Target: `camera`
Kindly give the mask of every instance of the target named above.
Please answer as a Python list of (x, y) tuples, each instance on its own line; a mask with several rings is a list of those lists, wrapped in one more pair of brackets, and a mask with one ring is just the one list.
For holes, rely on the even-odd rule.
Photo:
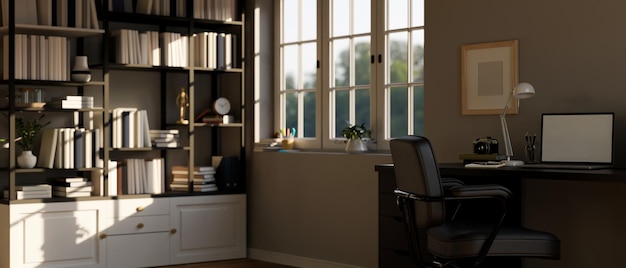
[(473, 141), (473, 146), (475, 155), (476, 154), (498, 154), (498, 142), (497, 140), (490, 137), (485, 137), (487, 138), (479, 138)]

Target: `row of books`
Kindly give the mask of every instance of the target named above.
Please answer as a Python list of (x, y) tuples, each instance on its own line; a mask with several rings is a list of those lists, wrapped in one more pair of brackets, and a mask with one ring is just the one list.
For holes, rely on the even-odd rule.
[(169, 129), (167, 130), (150, 130), (150, 140), (153, 147), (160, 148), (176, 148), (180, 146), (180, 141), (179, 143), (180, 138), (179, 129)]
[(93, 96), (67, 96), (65, 97), (57, 98), (47, 102), (46, 103), (45, 107), (49, 108), (68, 109), (77, 109), (94, 108), (94, 100)]
[(141, 148), (152, 147), (150, 135), (150, 131), (147, 112), (146, 110), (140, 110), (136, 108), (115, 108), (112, 112), (112, 141), (111, 148)]
[(231, 21), (236, 20), (237, 16), (237, 0), (194, 0), (194, 12), (193, 17), (198, 19), (202, 19), (222, 21)]
[(153, 31), (142, 31), (127, 29), (118, 29), (111, 32), (112, 33), (115, 51), (115, 62), (121, 64), (139, 64), (155, 66), (161, 65), (160, 55), (161, 56), (159, 44), (159, 32)]
[[(14, 0), (15, 10), (15, 24), (22, 24), (54, 26), (73, 27), (82, 28), (99, 29), (97, 8), (95, 0)], [(9, 0), (1, 0), (2, 18), (3, 26), (7, 26), (9, 18), (8, 5)]]
[(172, 191), (181, 191), (186, 192), (190, 191), (190, 187), (191, 186), (191, 191), (196, 192), (210, 192), (218, 190), (215, 179), (215, 169), (211, 166), (202, 166), (194, 167), (193, 175), (190, 182), (189, 177), (189, 171), (188, 167), (184, 166), (172, 166), (172, 180), (170, 187)]
[[(36, 35), (14, 34), (15, 50), (14, 56), (15, 60), (15, 79), (46, 80), (56, 80), (67, 81), (70, 77), (70, 64), (69, 60), (70, 42), (66, 37)], [(9, 79), (9, 48), (10, 36), (4, 35), (2, 44), (3, 49), (3, 79)]]
[(149, 159), (137, 159), (132, 158), (118, 161), (108, 160), (108, 177), (105, 183), (104, 177), (101, 173), (99, 177), (94, 183), (94, 196), (105, 196), (104, 190), (105, 186), (108, 190), (107, 196), (115, 196), (125, 194), (159, 194), (164, 192), (164, 183), (165, 175), (164, 162), (163, 158)]
[[(113, 60), (117, 63), (122, 64), (134, 64), (156, 66), (164, 65), (174, 67), (185, 67), (189, 66), (188, 52), (189, 46), (189, 37), (179, 33), (169, 32), (143, 31), (128, 29), (117, 29), (112, 32), (113, 40), (115, 51)], [(235, 63), (238, 56), (237, 51), (237, 39), (236, 35), (224, 33), (208, 32), (193, 34), (191, 40), (194, 44), (194, 57), (193, 62), (194, 66), (212, 69), (230, 69), (236, 67)], [(163, 44), (162, 53), (159, 41)]]
[(99, 129), (69, 128), (44, 128), (42, 132), (42, 138), (40, 146), (39, 155), (37, 166), (44, 168), (68, 169), (102, 167), (100, 159), (99, 151), (102, 146), (102, 137)]
[(109, 0), (109, 11), (120, 12), (135, 13), (156, 15), (186, 17), (186, 0), (113, 0)]

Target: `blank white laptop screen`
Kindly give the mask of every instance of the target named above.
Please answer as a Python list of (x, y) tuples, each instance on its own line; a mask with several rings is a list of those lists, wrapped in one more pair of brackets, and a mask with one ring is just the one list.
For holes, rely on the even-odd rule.
[(614, 117), (614, 113), (599, 113), (595, 114), (542, 114), (541, 162), (551, 162), (592, 163), (600, 163), (611, 164), (613, 151), (613, 137)]

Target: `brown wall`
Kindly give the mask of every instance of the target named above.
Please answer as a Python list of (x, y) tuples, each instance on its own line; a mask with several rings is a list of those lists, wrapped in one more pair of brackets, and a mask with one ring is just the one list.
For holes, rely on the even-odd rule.
[[(586, 1), (502, 0), (458, 0), (436, 1), (426, 0), (426, 74), (425, 134), (433, 142), (439, 162), (458, 162), (458, 154), (471, 152), (471, 141), (477, 137), (492, 136), (501, 140), (498, 116), (461, 116), (460, 47), (465, 44), (517, 39), (519, 43), (519, 80), (532, 83), (537, 91), (536, 97), (520, 101), (520, 114), (507, 116), (515, 152), (520, 156), (524, 132), (539, 133), (541, 112), (616, 112), (615, 159), (619, 167), (626, 167), (626, 104), (626, 18), (626, 2), (611, 0)], [(377, 267), (376, 176), (372, 165), (391, 161), (388, 155), (365, 156), (316, 154), (291, 155), (270, 153), (254, 153), (251, 158), (252, 163), (249, 190), (249, 245), (251, 249), (363, 267)], [(541, 181), (528, 179), (523, 183), (523, 222), (528, 226), (554, 232), (563, 242), (562, 259), (557, 261), (527, 260), (524, 267), (598, 267), (614, 265), (621, 261), (621, 253), (626, 252), (626, 246), (618, 240), (626, 236), (621, 227), (626, 225), (626, 216), (621, 211), (621, 204), (626, 203), (626, 184), (589, 182)], [(271, 38), (273, 27), (265, 26), (260, 39)], [(272, 7), (271, 1), (259, 1), (256, 6)], [(259, 63), (262, 68), (273, 68), (270, 60)], [(261, 118), (266, 123), (272, 118)]]

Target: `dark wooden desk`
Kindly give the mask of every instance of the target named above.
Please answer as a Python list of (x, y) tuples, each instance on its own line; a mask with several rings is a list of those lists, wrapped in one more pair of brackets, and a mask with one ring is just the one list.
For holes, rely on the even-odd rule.
[[(626, 182), (626, 169), (575, 170), (555, 169), (529, 169), (517, 167), (506, 167), (490, 169), (466, 168), (461, 163), (439, 164), (441, 177), (461, 178), (467, 184), (495, 183), (503, 185), (511, 189), (516, 195), (520, 196), (522, 179), (582, 181), (609, 182)], [(374, 167), (379, 175), (379, 267), (414, 267), (410, 259), (406, 238), (402, 224), (402, 217), (397, 207), (393, 191), (396, 187), (393, 164), (379, 164)], [(521, 224), (521, 199), (515, 198), (509, 205), (509, 213), (507, 217), (507, 224)], [(506, 267), (519, 267), (522, 265), (518, 263)]]

